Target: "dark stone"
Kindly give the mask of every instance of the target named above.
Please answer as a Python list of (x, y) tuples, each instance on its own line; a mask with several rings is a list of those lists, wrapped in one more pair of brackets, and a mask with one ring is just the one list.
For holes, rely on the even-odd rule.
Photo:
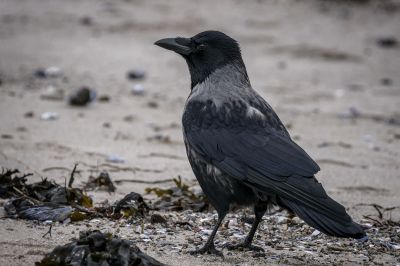
[(145, 78), (146, 73), (145, 72), (144, 70), (136, 69), (135, 70), (131, 70), (127, 72), (127, 75), (126, 75), (128, 79), (133, 80), (141, 79)]
[(393, 48), (398, 46), (398, 41), (395, 37), (389, 36), (387, 37), (382, 37), (377, 39), (377, 45), (383, 48)]

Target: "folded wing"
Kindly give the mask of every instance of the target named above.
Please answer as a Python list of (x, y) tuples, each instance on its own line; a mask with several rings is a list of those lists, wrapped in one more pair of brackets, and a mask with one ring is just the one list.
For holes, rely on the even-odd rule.
[(234, 178), (239, 179), (262, 193), (264, 191), (273, 191), (278, 197), (280, 204), (292, 210), (309, 224), (323, 232), (331, 235), (358, 238), (365, 235), (363, 231), (350, 217), (346, 212), (344, 207), (329, 197), (321, 185), (313, 176), (321, 169), (310, 157), (306, 152), (290, 139), (287, 135), (276, 133), (263, 127), (254, 125), (248, 128), (231, 128), (224, 126), (208, 126), (194, 129), (186, 128), (185, 132), (186, 140), (190, 146), (206, 160)]

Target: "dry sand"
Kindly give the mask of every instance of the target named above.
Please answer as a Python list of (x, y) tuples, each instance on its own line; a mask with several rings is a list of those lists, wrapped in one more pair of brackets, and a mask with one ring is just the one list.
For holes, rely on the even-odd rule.
[[(86, 181), (91, 172), (109, 169), (112, 179), (160, 180), (180, 176), (186, 179), (194, 178), (186, 158), (181, 133), (180, 119), (184, 103), (189, 91), (189, 75), (184, 61), (174, 54), (153, 45), (154, 41), (164, 37), (193, 35), (208, 28), (221, 30), (239, 40), (252, 84), (272, 105), (297, 141), (320, 165), (322, 170), (317, 176), (331, 196), (349, 208), (349, 212), (357, 220), (373, 212), (371, 208), (354, 206), (361, 203), (375, 203), (386, 207), (399, 206), (400, 190), (400, 75), (400, 47), (386, 48), (377, 45), (377, 38), (393, 36), (400, 40), (400, 10), (373, 1), (367, 4), (345, 4), (341, 1), (238, 1), (110, 1), (0, 0), (0, 166), (34, 173), (33, 182), (47, 176), (63, 183), (76, 161), (80, 163), (81, 172), (76, 182), (78, 187)], [(82, 224), (56, 225), (51, 239), (43, 239), (47, 226), (21, 220), (0, 219), (0, 265), (29, 265), (36, 261), (57, 244), (64, 244), (86, 226)], [(95, 88), (100, 96), (106, 94), (112, 99), (107, 103), (96, 102), (85, 108), (72, 108), (64, 101), (42, 100), (40, 96), (48, 84), (63, 89), (67, 94), (84, 85)], [(218, 264), (257, 264), (268, 263), (263, 258), (255, 259), (237, 252), (225, 260), (206, 257), (194, 258), (187, 254), (162, 252), (148, 248), (148, 252), (163, 262), (174, 265), (199, 265), (210, 262)], [(129, 191), (143, 192), (147, 184), (121, 183), (114, 194), (97, 192), (89, 193), (96, 201), (121, 199)], [(36, 79), (31, 75), (38, 67), (59, 66), (65, 78)], [(105, 165), (105, 157), (116, 153), (127, 161), (118, 167), (131, 167), (136, 171), (114, 171)], [(144, 81), (130, 82), (124, 76), (129, 69), (145, 69), (147, 76)], [(146, 91), (144, 96), (133, 96), (129, 89), (136, 83), (142, 83)], [(58, 112), (59, 118), (53, 121), (40, 121), (40, 115), (46, 111)], [(399, 263), (399, 257), (382, 255), (382, 261), (391, 264)], [(362, 114), (357, 119), (344, 119), (352, 110)], [(169, 143), (150, 139), (159, 135), (169, 137)], [(400, 212), (398, 208), (392, 212), (392, 219), (400, 219)], [(125, 236), (134, 240), (137, 236), (127, 230)], [(186, 232), (175, 237), (183, 243)], [(33, 112), (33, 118), (25, 117), (26, 112)], [(90, 17), (89, 26), (81, 22)], [(155, 107), (148, 102), (157, 102)], [(340, 253), (332, 256), (342, 257)]]

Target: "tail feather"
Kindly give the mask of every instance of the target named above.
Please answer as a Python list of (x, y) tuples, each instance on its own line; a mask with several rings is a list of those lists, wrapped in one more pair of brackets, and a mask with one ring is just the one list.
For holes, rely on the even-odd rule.
[(339, 237), (349, 237), (353, 238), (360, 239), (366, 236), (364, 231), (359, 224), (355, 223), (345, 211), (343, 212), (337, 213), (336, 219), (332, 219), (331, 215), (326, 215), (325, 216), (323, 212), (319, 212), (315, 210), (295, 202), (285, 199), (281, 198), (280, 200), (281, 204), (291, 210), (302, 219), (309, 225), (328, 235)]
[[(358, 239), (364, 238), (366, 235), (361, 226), (354, 222), (348, 214), (343, 206), (328, 196), (321, 184), (313, 177), (305, 177), (293, 175), (289, 177), (283, 182), (276, 182), (263, 178), (260, 174), (260, 182), (256, 185), (250, 184), (256, 191), (272, 193), (276, 193), (276, 203), (291, 210), (308, 224), (326, 234), (339, 237), (350, 237)], [(261, 181), (268, 183), (264, 186)], [(256, 176), (257, 172), (252, 174)]]

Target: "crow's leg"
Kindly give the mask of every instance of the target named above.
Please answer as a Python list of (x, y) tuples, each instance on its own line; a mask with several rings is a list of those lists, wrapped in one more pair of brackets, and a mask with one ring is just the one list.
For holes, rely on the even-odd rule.
[(223, 220), (226, 215), (226, 212), (221, 212), (223, 213), (218, 213), (218, 220), (210, 236), (205, 245), (201, 248), (190, 252), (191, 255), (202, 254), (206, 253), (211, 254), (217, 255), (219, 256), (223, 256), (223, 253), (215, 248), (214, 243), (214, 238), (216, 234), (219, 227)]
[(249, 233), (243, 242), (236, 245), (229, 244), (225, 245), (228, 250), (235, 250), (233, 249), (245, 250), (264, 251), (262, 247), (255, 246), (251, 244), (253, 240), (256, 231), (260, 222), (268, 207), (268, 205), (264, 202), (259, 202), (255, 205), (254, 209), (255, 215), (255, 219)]

